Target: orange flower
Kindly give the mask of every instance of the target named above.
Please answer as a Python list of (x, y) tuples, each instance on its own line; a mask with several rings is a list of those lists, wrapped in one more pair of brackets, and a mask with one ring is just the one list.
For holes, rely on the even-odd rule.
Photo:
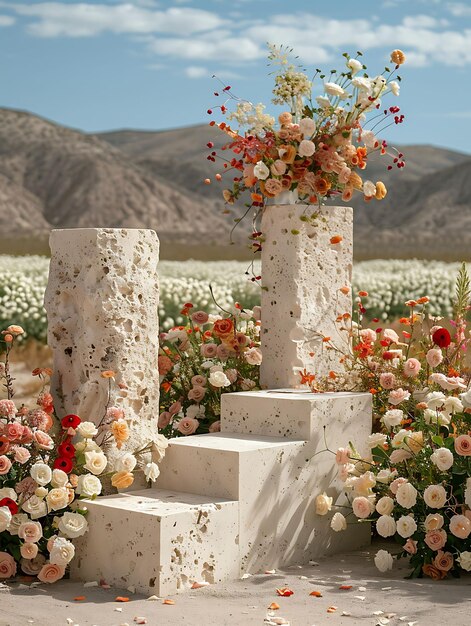
[(268, 606), (269, 611), (270, 610), (276, 610), (280, 609), (280, 607), (277, 603), (273, 602)]
[(356, 189), (361, 190), (363, 185), (363, 182), (361, 178), (356, 172), (352, 172), (350, 175), (348, 183), (349, 183), (349, 185)]
[(101, 377), (106, 379), (110, 379), (115, 377), (115, 372), (111, 370), (106, 370), (101, 372)]
[(213, 328), (213, 332), (215, 336), (222, 338), (227, 337), (233, 332), (234, 328), (232, 319), (228, 318), (217, 320), (214, 324)]
[(296, 156), (296, 149), (294, 146), (290, 145), (281, 145), (279, 149), (280, 151), (280, 158), (283, 162), (291, 164), (295, 162), (294, 161)]
[(425, 304), (429, 302), (429, 297), (425, 296), (423, 297), (421, 297), (417, 300), (418, 304)]
[(356, 152), (358, 160), (358, 167), (361, 169), (365, 169), (366, 165), (367, 149), (366, 147), (361, 146), (357, 148)]
[(340, 243), (343, 241), (343, 237), (340, 235), (336, 235), (330, 238), (330, 244), (335, 245)]
[(167, 393), (171, 390), (172, 386), (168, 381), (164, 381), (163, 383), (162, 381), (161, 387), (165, 393)]
[(361, 297), (368, 297), (368, 292), (364, 291), (359, 291), (358, 294)]
[(116, 602), (129, 602), (129, 597), (127, 597), (117, 596), (115, 599)]
[(346, 286), (340, 288), (341, 293), (348, 295), (350, 292), (350, 288)]
[(119, 419), (112, 422), (111, 427), (111, 431), (115, 439), (116, 444), (118, 449), (121, 449), (122, 445), (129, 437), (129, 431), (127, 423), (124, 419)]
[(404, 63), (406, 59), (406, 57), (404, 53), (399, 49), (396, 49), (391, 52), (391, 57), (390, 55), (391, 62), (397, 64), (395, 65), (400, 65)]
[(422, 568), (423, 573), (428, 576), (434, 580), (442, 580), (447, 576), (447, 572), (439, 569), (433, 564), (425, 564)]
[(261, 194), (256, 193), (252, 193), (251, 196), (252, 203), (253, 202), (262, 202), (263, 200), (263, 198)]
[(301, 372), (300, 370), (299, 374), (301, 378), (301, 384), (307, 384), (309, 385), (313, 383), (315, 379), (315, 374), (311, 374), (304, 368), (305, 369)]
[(134, 477), (132, 473), (124, 470), (115, 473), (111, 478), (111, 482), (112, 486), (118, 489), (124, 489), (130, 486), (134, 481)]
[(377, 200), (381, 200), (385, 198), (387, 194), (387, 189), (383, 182), (379, 181), (376, 184), (376, 188), (375, 197)]

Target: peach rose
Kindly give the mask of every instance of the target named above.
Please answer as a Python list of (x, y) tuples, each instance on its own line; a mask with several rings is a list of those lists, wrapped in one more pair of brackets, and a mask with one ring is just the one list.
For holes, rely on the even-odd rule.
[(429, 366), (433, 368), (438, 366), (443, 360), (443, 356), (442, 352), (440, 348), (432, 348), (427, 352), (426, 357), (427, 362)]
[(454, 561), (452, 554), (449, 552), (444, 552), (440, 550), (437, 554), (433, 562), (434, 566), (440, 570), (447, 572), (453, 567)]
[(196, 324), (199, 325), (203, 325), (207, 323), (208, 322), (209, 316), (206, 312), (202, 311), (195, 311), (191, 316), (192, 321)]
[(15, 561), (11, 555), (5, 552), (0, 552), (0, 579), (7, 579), (11, 578), (15, 575), (17, 570), (17, 566)]
[(124, 470), (115, 473), (111, 478), (111, 482), (112, 486), (118, 489), (123, 489), (127, 488), (132, 485), (134, 481), (134, 477), (132, 473)]
[(391, 390), (388, 396), (388, 400), (392, 405), (397, 405), (406, 400), (410, 399), (410, 392), (407, 391), (401, 388), (397, 388), (399, 389)]
[(270, 169), (273, 175), (277, 176), (281, 176), (285, 174), (287, 169), (287, 165), (280, 159), (278, 159), (274, 161), (275, 162), (271, 165)]
[(403, 549), (407, 552), (412, 555), (417, 553), (417, 541), (412, 539), (409, 537), (406, 542), (403, 546)]
[(421, 369), (421, 365), (419, 361), (415, 358), (410, 358), (405, 361), (403, 368), (404, 376), (411, 378), (415, 378), (419, 373)]
[(220, 432), (221, 428), (221, 421), (219, 420), (217, 420), (210, 425), (208, 430), (212, 433), (216, 432)]
[(466, 539), (471, 533), (471, 520), (467, 516), (463, 515), (453, 515), (450, 520), (449, 527), (451, 533), (455, 536), (461, 539)]
[(434, 580), (441, 580), (446, 577), (447, 573), (447, 572), (441, 570), (436, 567), (435, 565), (431, 564), (425, 564), (422, 568), (423, 573), (427, 576), (428, 576)]
[(217, 344), (213, 343), (206, 343), (208, 344), (203, 344), (200, 348), (200, 352), (203, 357), (206, 358), (212, 358), (216, 356), (218, 347)]
[(120, 449), (125, 441), (129, 438), (129, 431), (127, 423), (124, 419), (120, 419), (115, 421), (111, 423), (111, 431), (115, 439), (116, 444), (118, 449)]
[(52, 450), (54, 447), (54, 442), (50, 436), (46, 433), (40, 430), (36, 430), (33, 434), (33, 438), (39, 448), (45, 450)]
[(38, 553), (38, 547), (36, 543), (25, 543), (20, 547), (20, 551), (22, 558), (29, 560), (30, 560), (36, 557)]
[(203, 399), (206, 393), (206, 388), (199, 386), (194, 386), (188, 393), (188, 399), (200, 403)]
[(280, 194), (283, 190), (283, 187), (281, 181), (277, 179), (269, 178), (271, 179), (266, 180), (265, 185), (265, 192), (267, 195), (276, 196)]
[(369, 499), (363, 496), (354, 498), (352, 505), (353, 512), (358, 518), (365, 519), (369, 517), (372, 513), (372, 509)]
[(178, 424), (177, 430), (184, 435), (192, 435), (197, 429), (199, 425), (199, 421), (193, 418), (184, 417)]
[(0, 475), (6, 475), (10, 471), (12, 464), (10, 460), (7, 456), (1, 454), (0, 459)]
[(158, 427), (159, 429), (163, 429), (167, 427), (170, 422), (172, 418), (172, 416), (169, 412), (165, 411), (160, 414), (158, 420)]
[(18, 536), (22, 539), (27, 543), (36, 543), (41, 539), (42, 535), (42, 527), (40, 523), (33, 521), (29, 521), (21, 524), (18, 530)]
[(381, 374), (379, 380), (381, 386), (385, 389), (393, 389), (397, 383), (395, 375), (391, 373), (386, 372)]
[(4, 427), (4, 435), (6, 435), (11, 442), (21, 439), (22, 434), (24, 429), (23, 425), (17, 422), (9, 423)]
[(202, 375), (196, 375), (191, 378), (191, 382), (193, 387), (199, 386), (203, 387), (206, 385), (207, 381), (206, 377)]
[(445, 530), (441, 529), (436, 530), (428, 531), (425, 536), (425, 542), (430, 549), (437, 551), (441, 550), (445, 546), (447, 539), (447, 534)]
[(292, 122), (292, 114), (289, 112), (284, 112), (279, 115), (278, 120), (281, 126), (285, 126), (291, 124)]
[(162, 355), (158, 356), (158, 371), (160, 376), (165, 376), (173, 367), (173, 363), (171, 359), (167, 356), (165, 355)]
[(433, 514), (428, 514), (424, 522), (424, 526), (426, 531), (430, 531), (435, 530), (442, 528), (444, 521), (444, 517), (440, 514), (437, 513)]
[(46, 563), (41, 569), (37, 576), (40, 581), (46, 583), (54, 583), (63, 577), (65, 573), (65, 567), (61, 565), (49, 563)]
[(464, 456), (471, 456), (471, 436), (464, 434), (455, 438), (454, 444), (455, 450), (459, 455)]
[(26, 463), (29, 459), (30, 459), (31, 455), (28, 449), (21, 446), (16, 446), (14, 449), (14, 460), (19, 463), (22, 464)]

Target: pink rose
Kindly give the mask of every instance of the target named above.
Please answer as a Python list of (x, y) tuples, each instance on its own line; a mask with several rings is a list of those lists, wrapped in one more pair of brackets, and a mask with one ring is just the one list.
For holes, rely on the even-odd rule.
[(14, 460), (19, 463), (22, 464), (26, 463), (29, 459), (30, 459), (31, 455), (28, 449), (21, 446), (18, 446), (14, 448)]
[(428, 351), (426, 355), (426, 359), (429, 366), (433, 368), (438, 366), (443, 360), (443, 356), (442, 352), (440, 348), (433, 348)]
[(15, 575), (17, 570), (17, 566), (15, 561), (11, 555), (5, 552), (0, 552), (0, 579), (6, 579), (11, 578)]
[(169, 411), (172, 416), (177, 414), (181, 411), (182, 407), (181, 402), (177, 401), (177, 402), (172, 403), (169, 408)]
[(370, 502), (367, 497), (361, 496), (353, 499), (352, 505), (353, 513), (359, 518), (364, 519), (369, 517), (372, 512)]
[(24, 429), (23, 425), (17, 422), (13, 422), (6, 425), (4, 429), (4, 433), (8, 438), (11, 442), (18, 440), (20, 440)]
[(33, 437), (37, 445), (40, 449), (47, 450), (52, 450), (54, 447), (54, 442), (50, 436), (46, 433), (40, 430), (38, 430), (33, 433)]
[(382, 337), (390, 343), (398, 343), (399, 341), (399, 337), (395, 331), (391, 329), (385, 329)]
[(270, 169), (273, 175), (277, 176), (281, 176), (284, 175), (287, 169), (287, 164), (281, 160), (277, 158), (271, 166)]
[(208, 344), (203, 344), (200, 348), (200, 352), (203, 357), (206, 358), (214, 358), (216, 355), (218, 346), (214, 343), (206, 343)]
[(340, 465), (343, 465), (349, 463), (350, 459), (350, 449), (348, 448), (338, 448), (337, 452), (336, 453), (336, 463)]
[(206, 377), (202, 375), (196, 375), (191, 378), (191, 382), (192, 386), (196, 387), (197, 386), (203, 387), (206, 385), (207, 381)]
[(461, 539), (466, 539), (471, 533), (471, 522), (469, 518), (464, 515), (453, 515), (450, 520), (449, 527), (451, 533), (457, 537)]
[(37, 576), (40, 581), (46, 583), (54, 583), (63, 577), (65, 573), (65, 567), (60, 565), (50, 563), (46, 563), (39, 572)]
[(390, 485), (390, 489), (393, 494), (396, 495), (397, 493), (398, 488), (403, 484), (408, 482), (408, 479), (401, 477), (399, 477), (392, 481)]
[(403, 549), (407, 552), (412, 555), (417, 553), (417, 541), (412, 539), (409, 537), (403, 547)]
[(7, 456), (1, 454), (0, 459), (0, 475), (5, 475), (10, 471), (12, 464), (10, 460)]
[(192, 321), (196, 324), (199, 325), (203, 325), (207, 323), (208, 322), (209, 316), (206, 312), (202, 311), (195, 311), (191, 316)]
[(471, 436), (463, 434), (455, 438), (454, 443), (455, 450), (459, 455), (464, 456), (471, 456)]
[(220, 432), (221, 428), (221, 421), (219, 420), (217, 420), (210, 425), (208, 430), (212, 433), (219, 432)]
[(158, 371), (160, 376), (166, 376), (167, 373), (172, 370), (173, 366), (173, 362), (172, 361), (168, 356), (164, 355), (159, 355), (158, 358)]
[(196, 386), (191, 389), (188, 393), (188, 399), (200, 403), (203, 399), (206, 393), (206, 388), (200, 386)]
[(177, 430), (184, 435), (192, 435), (197, 429), (199, 425), (198, 419), (191, 418), (184, 418), (178, 423)]
[(440, 550), (445, 546), (447, 539), (447, 533), (442, 529), (438, 529), (436, 530), (428, 531), (425, 536), (425, 542), (430, 549), (436, 551)]
[(217, 357), (222, 361), (226, 361), (229, 357), (229, 351), (228, 349), (225, 345), (221, 344), (217, 346)]
[(385, 389), (393, 389), (396, 385), (397, 383), (395, 375), (392, 373), (382, 373), (379, 378), (380, 385)]
[(404, 364), (403, 369), (405, 376), (411, 378), (415, 378), (421, 370), (421, 363), (415, 358), (408, 358)]
[(395, 406), (410, 398), (410, 392), (407, 391), (401, 388), (390, 391), (388, 397), (388, 401)]
[(163, 412), (159, 415), (158, 422), (158, 427), (159, 429), (163, 429), (167, 427), (170, 422), (172, 418), (172, 417), (171, 413), (166, 411), (167, 412)]
[(32, 442), (33, 440), (33, 434), (32, 430), (28, 426), (24, 426), (23, 428), (23, 432), (20, 440), (19, 443), (24, 444), (28, 444)]
[(21, 524), (18, 530), (18, 536), (22, 539), (27, 543), (36, 543), (41, 539), (42, 535), (42, 527), (40, 523), (35, 521), (29, 521)]
[(20, 551), (22, 558), (29, 560), (30, 560), (36, 557), (38, 553), (38, 547), (36, 543), (25, 543), (20, 547)]
[(406, 450), (402, 449), (396, 449), (391, 453), (390, 457), (390, 461), (392, 464), (396, 464), (412, 458), (413, 454), (410, 452)]

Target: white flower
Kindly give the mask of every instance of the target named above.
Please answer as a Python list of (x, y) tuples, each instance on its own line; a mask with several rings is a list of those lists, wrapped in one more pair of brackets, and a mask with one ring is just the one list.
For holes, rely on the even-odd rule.
[(314, 143), (311, 140), (305, 139), (300, 142), (298, 149), (298, 153), (300, 156), (307, 157), (312, 156), (315, 152), (316, 148)]
[(398, 448), (402, 446), (403, 445), (406, 438), (410, 435), (409, 431), (405, 429), (402, 429), (397, 432), (393, 438), (391, 443), (394, 448)]
[(347, 529), (347, 524), (346, 519), (343, 514), (342, 514), (338, 512), (336, 513), (335, 513), (331, 520), (330, 525), (331, 529), (335, 531), (335, 532), (339, 532)]
[(213, 367), (214, 363), (213, 361), (209, 360), (208, 360), (201, 363), (201, 367), (204, 369), (209, 369)]
[(39, 486), (44, 486), (51, 482), (52, 476), (52, 471), (50, 467), (44, 463), (36, 463), (31, 467), (30, 472), (31, 476)]
[(467, 389), (463, 379), (459, 377), (448, 377), (443, 374), (439, 373), (433, 373), (430, 377), (430, 381), (437, 383), (441, 387), (446, 390), (461, 389)]
[(376, 529), (379, 535), (383, 537), (389, 537), (394, 535), (396, 531), (396, 524), (394, 518), (389, 515), (381, 515), (376, 522)]
[(98, 430), (93, 422), (88, 421), (84, 421), (79, 424), (76, 430), (77, 430), (78, 434), (85, 438), (91, 438), (95, 436), (98, 432)]
[(439, 448), (434, 451), (430, 458), (439, 470), (445, 471), (451, 468), (453, 464), (454, 460), (453, 453), (449, 449), (445, 448)]
[(58, 528), (65, 536), (72, 539), (84, 535), (88, 528), (88, 521), (84, 516), (78, 513), (65, 512), (59, 520)]
[(249, 349), (244, 353), (244, 357), (247, 363), (251, 365), (260, 365), (262, 362), (262, 353), (260, 348), (254, 347)]
[(352, 509), (357, 518), (364, 519), (368, 518), (371, 514), (374, 509), (374, 506), (370, 500), (365, 496), (358, 496), (353, 499), (352, 505)]
[(397, 477), (397, 470), (391, 470), (387, 468), (379, 471), (376, 477), (377, 482), (380, 482), (384, 484), (388, 484)]
[(17, 501), (17, 495), (14, 489), (8, 487), (4, 487), (0, 489), (0, 500), (5, 497), (9, 498), (15, 502)]
[(457, 561), (462, 569), (466, 571), (471, 571), (471, 552), (469, 551), (463, 551), (457, 559)]
[(372, 84), (370, 79), (369, 78), (361, 77), (355, 77), (352, 81), (352, 85), (361, 91), (367, 92), (369, 93), (371, 92)]
[(230, 381), (224, 373), (225, 372), (217, 371), (211, 373), (208, 380), (211, 385), (218, 388), (230, 386)]
[(409, 509), (416, 505), (418, 491), (411, 483), (407, 482), (402, 484), (398, 487), (396, 495), (396, 499), (399, 505), (405, 508)]
[(64, 566), (68, 564), (73, 558), (75, 554), (75, 548), (73, 543), (62, 537), (55, 537), (50, 554), (49, 559), (51, 563)]
[(471, 510), (471, 477), (468, 477), (466, 482), (465, 495), (465, 503)]
[(396, 426), (399, 426), (404, 418), (404, 412), (398, 408), (389, 410), (383, 415), (382, 420), (385, 426), (389, 429)]
[(51, 485), (56, 488), (65, 487), (69, 481), (68, 476), (65, 472), (59, 469), (53, 469), (52, 474)]
[(460, 394), (460, 397), (465, 408), (471, 408), (471, 389), (470, 389), (464, 393)]
[(372, 181), (366, 180), (363, 185), (363, 192), (366, 197), (371, 197), (375, 196), (376, 192), (376, 185)]
[(463, 411), (464, 407), (460, 399), (455, 396), (448, 396), (444, 404), (444, 411), (448, 414), (455, 413), (459, 413)]
[(127, 452), (121, 456), (116, 460), (115, 469), (117, 471), (121, 471), (132, 472), (136, 465), (137, 461), (134, 455), (129, 452)]
[(102, 485), (100, 479), (96, 476), (92, 474), (85, 474), (78, 477), (78, 482), (77, 486), (75, 490), (77, 494), (88, 497), (92, 497), (101, 493), (102, 489)]
[(316, 124), (314, 120), (310, 118), (306, 117), (302, 118), (299, 124), (299, 129), (302, 134), (306, 137), (306, 136), (310, 137), (311, 136), (315, 133), (316, 129)]
[(331, 106), (331, 102), (330, 101), (327, 97), (323, 96), (318, 96), (317, 98), (316, 96), (316, 101), (320, 108), (327, 108)]
[(400, 86), (398, 82), (396, 81), (391, 81), (389, 84), (390, 89), (394, 96), (399, 96), (400, 90)]
[(378, 141), (376, 137), (372, 131), (368, 130), (362, 132), (361, 138), (364, 144), (369, 148), (374, 148), (378, 143)]
[(410, 537), (416, 532), (417, 528), (417, 524), (415, 520), (412, 516), (407, 515), (403, 516), (397, 520), (396, 525), (397, 532), (401, 537), (406, 538)]
[(4, 506), (0, 507), (0, 532), (2, 532), (6, 531), (9, 526), (12, 519), (12, 515), (10, 510), (7, 506)]
[(75, 447), (77, 452), (82, 452), (82, 453), (94, 451), (97, 452), (102, 452), (100, 447), (93, 439), (89, 438), (78, 442)]
[(328, 496), (325, 492), (320, 494), (316, 497), (315, 503), (316, 509), (316, 514), (321, 515), (325, 515), (332, 509), (333, 498)]
[(34, 520), (42, 517), (47, 514), (47, 506), (43, 499), (37, 497), (36, 495), (31, 495), (21, 506), (22, 510), (29, 514), (31, 519)]
[[(192, 419), (197, 419), (201, 418), (205, 416), (205, 407), (204, 405), (200, 405), (194, 404), (195, 405), (190, 405), (187, 409), (185, 415), (185, 417)], [(159, 461), (162, 459), (158, 459)]]
[(84, 468), (96, 475), (102, 474), (107, 465), (108, 461), (104, 453), (96, 451), (85, 452), (85, 457), (86, 463), (84, 464)]
[(20, 526), (25, 523), (29, 521), (29, 516), (23, 513), (19, 513), (12, 516), (8, 530), (9, 534), (14, 536), (18, 535), (18, 531)]
[(359, 72), (363, 67), (362, 63), (356, 59), (349, 59), (346, 65), (350, 68), (352, 76)]
[(152, 463), (147, 463), (144, 468), (144, 473), (147, 480), (149, 481), (149, 480), (153, 482), (157, 479), (160, 473), (160, 469), (156, 463), (150, 462)]
[(390, 516), (394, 508), (394, 501), (391, 497), (387, 496), (382, 496), (376, 504), (376, 510), (380, 515), (385, 516)]
[(325, 82), (324, 85), (324, 91), (329, 95), (342, 97), (345, 93), (345, 91), (341, 86), (336, 83), (332, 82)]
[(393, 565), (393, 558), (391, 554), (385, 550), (379, 550), (374, 558), (374, 562), (378, 570), (383, 573), (387, 571), (392, 569)]
[(368, 444), (370, 448), (380, 447), (384, 445), (387, 441), (387, 437), (385, 434), (381, 433), (374, 433), (368, 436)]
[[(159, 462), (164, 458), (166, 449), (168, 448), (168, 439), (164, 435), (158, 434), (154, 437), (153, 443), (152, 450), (153, 457)], [(186, 417), (191, 417), (196, 418), (196, 416), (204, 416), (205, 412), (205, 407), (200, 405), (192, 405), (197, 407), (197, 412), (195, 416), (188, 415), (188, 412), (191, 407), (187, 410)]]
[(442, 485), (429, 485), (424, 491), (423, 497), (426, 505), (432, 508), (441, 508), (445, 505), (447, 498), (446, 491)]
[[(441, 392), (432, 392), (426, 395), (425, 401), (429, 409), (435, 410), (440, 408), (444, 403), (447, 397)], [(464, 394), (461, 394), (462, 398)]]
[(68, 505), (69, 501), (68, 493), (67, 489), (63, 488), (54, 488), (46, 495), (46, 501), (50, 510), (58, 510), (64, 508)]
[(269, 176), (270, 172), (269, 168), (266, 166), (264, 162), (260, 160), (256, 164), (254, 168), (254, 176), (255, 176), (260, 180), (264, 180)]

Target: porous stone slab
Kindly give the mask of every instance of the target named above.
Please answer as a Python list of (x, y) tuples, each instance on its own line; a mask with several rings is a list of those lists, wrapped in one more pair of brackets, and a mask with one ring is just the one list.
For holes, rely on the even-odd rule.
[(165, 596), (190, 587), (193, 582), (204, 582), (214, 583), (237, 578), (239, 574), (238, 517), (238, 502), (221, 499), (213, 499), (185, 493), (158, 489), (147, 490), (115, 495), (84, 502), (88, 510), (89, 531), (75, 542), (78, 554), (72, 562), (71, 574), (73, 578), (89, 581), (104, 579), (109, 584), (122, 588), (134, 587), (137, 592), (153, 595)]
[[(263, 358), (261, 369), (261, 384), (263, 388), (273, 389), (298, 387), (300, 383), (299, 372), (305, 369), (322, 377), (332, 370), (338, 371), (343, 369), (338, 352), (326, 349), (321, 337), (330, 337), (341, 348), (348, 347), (348, 337), (346, 333), (339, 333), (336, 317), (352, 310), (351, 284), (353, 251), (353, 210), (348, 207), (317, 207), (310, 205), (295, 204), (267, 206), (263, 212), (261, 228), (265, 238), (262, 251), (262, 316), (261, 339)], [(301, 221), (300, 216), (314, 213), (319, 214), (313, 223)]]
[(97, 423), (102, 419), (107, 401), (109, 380), (100, 377), (103, 370), (113, 370), (116, 374), (116, 382), (126, 386), (117, 396), (115, 404), (123, 409), (130, 426), (131, 435), (124, 447), (132, 451), (145, 445), (157, 432), (157, 418), (159, 411), (159, 390), (157, 364), (159, 341), (159, 324), (158, 315), (159, 293), (157, 269), (159, 254), (159, 239), (153, 230), (87, 228), (55, 230), (50, 235), (51, 259), (49, 278), (45, 299), (48, 321), (48, 342), (53, 351), (53, 373), (51, 389), (59, 417), (69, 413), (76, 413), (83, 419)]

